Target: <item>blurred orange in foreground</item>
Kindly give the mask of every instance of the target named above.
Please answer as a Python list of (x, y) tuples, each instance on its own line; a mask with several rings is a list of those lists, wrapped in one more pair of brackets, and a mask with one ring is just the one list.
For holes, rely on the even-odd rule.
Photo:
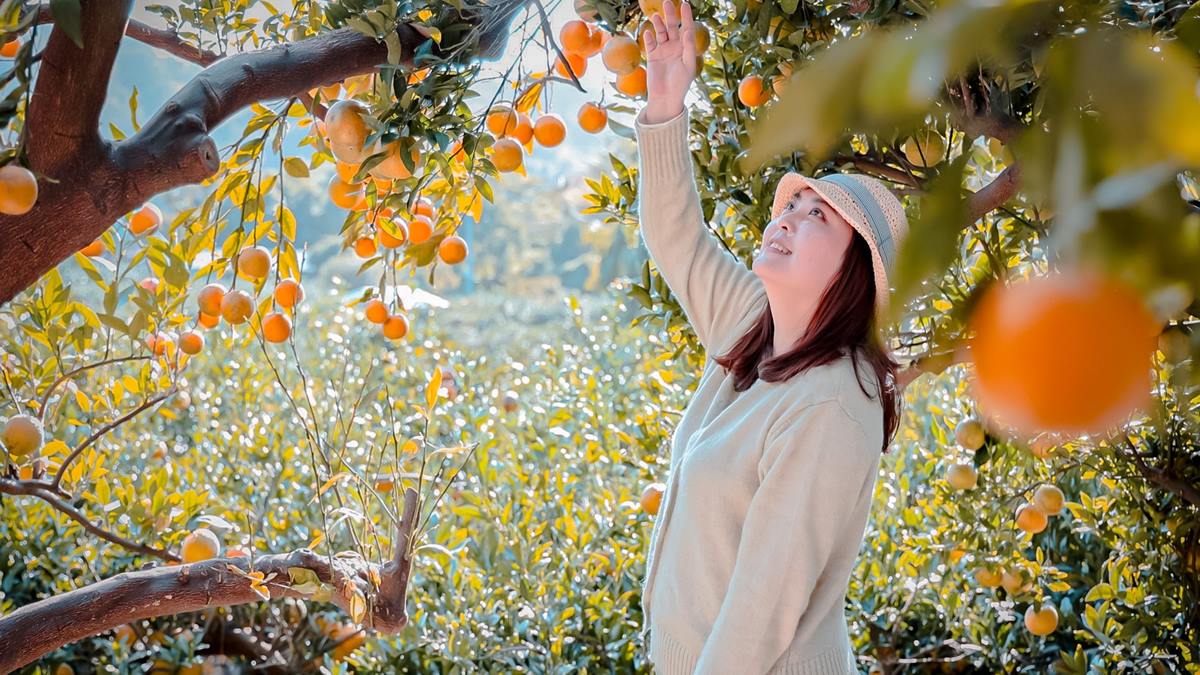
[(997, 422), (1014, 427), (1026, 439), (1042, 431), (1075, 434), (1099, 434), (1119, 423), (1136, 410), (1144, 410), (1150, 402), (1152, 358), (1160, 326), (1135, 290), (1098, 272), (1081, 268), (993, 286), (985, 290), (969, 321), (972, 333), (971, 358), (975, 366), (970, 388), (983, 413)]

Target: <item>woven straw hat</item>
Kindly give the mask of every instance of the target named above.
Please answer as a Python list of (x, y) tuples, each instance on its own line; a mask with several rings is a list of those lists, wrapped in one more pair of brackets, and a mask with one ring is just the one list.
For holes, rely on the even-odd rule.
[(860, 174), (834, 173), (817, 178), (811, 178), (795, 172), (789, 172), (782, 177), (777, 185), (772, 208), (772, 219), (778, 217), (791, 197), (804, 187), (810, 187), (845, 219), (867, 242), (871, 251), (876, 283), (876, 317), (882, 317), (887, 308), (892, 290), (889, 280), (894, 272), (896, 256), (901, 242), (908, 233), (908, 224), (904, 209), (897, 197), (879, 180)]

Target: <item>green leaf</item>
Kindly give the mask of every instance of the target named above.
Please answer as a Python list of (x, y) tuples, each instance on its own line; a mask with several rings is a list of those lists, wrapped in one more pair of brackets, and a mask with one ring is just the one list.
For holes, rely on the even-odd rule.
[(51, 0), (50, 5), (51, 13), (56, 27), (61, 28), (80, 49), (84, 49), (81, 30), (81, 10), (79, 0)]

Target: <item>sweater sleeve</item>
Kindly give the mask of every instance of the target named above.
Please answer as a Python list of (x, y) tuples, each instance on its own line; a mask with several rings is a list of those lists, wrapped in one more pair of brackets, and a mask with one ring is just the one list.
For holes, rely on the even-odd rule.
[(645, 107), (635, 116), (635, 127), (639, 148), (639, 215), (641, 235), (652, 259), (680, 304), (706, 351), (720, 349), (732, 336), (729, 332), (766, 296), (761, 281), (734, 256), (725, 251), (705, 227), (688, 144), (689, 108), (670, 120), (656, 123), (644, 122)]
[(789, 646), (837, 544), (846, 537), (861, 535), (846, 528), (868, 478), (873, 480), (881, 452), (873, 451), (859, 422), (848, 414), (835, 398), (807, 406), (770, 433), (759, 467), (760, 483), (749, 504), (728, 589), (697, 663), (695, 675), (715, 675), (727, 673), (766, 673)]

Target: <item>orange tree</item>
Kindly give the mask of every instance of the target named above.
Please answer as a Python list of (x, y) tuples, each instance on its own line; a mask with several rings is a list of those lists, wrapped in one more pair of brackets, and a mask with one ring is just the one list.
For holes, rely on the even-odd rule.
[[(95, 613), (87, 593), (40, 587), (0, 621), (0, 639), (22, 647), (0, 665), (18, 666), (59, 645), (134, 620), (278, 596), (332, 600), (356, 622), (391, 633), (408, 625), (404, 599), (417, 537), (441, 494), (425, 494), (425, 459), (455, 457), (477, 447), (466, 438), (430, 451), (432, 414), (443, 370), (408, 373), (413, 396), (394, 395), (377, 372), (351, 359), (324, 401), (308, 377), (325, 356), (296, 351), (296, 326), (305, 312), (293, 216), (283, 186), (325, 163), (337, 164), (328, 195), (347, 212), (343, 243), (379, 276), (345, 303), (393, 341), (412, 334), (396, 272), (457, 263), (468, 251), (453, 233), (464, 213), (478, 219), (498, 172), (522, 172), (526, 153), (562, 143), (563, 117), (540, 109), (550, 82), (574, 86), (587, 67), (605, 67), (612, 86), (571, 115), (583, 131), (630, 134), (616, 115), (633, 112), (644, 85), (638, 34), (657, 2), (578, 1), (579, 20), (551, 27), (539, 2), (528, 13), (544, 39), (545, 68), (516, 74), (511, 97), (473, 116), (467, 105), (479, 56), (495, 55), (521, 2), (467, 5), (351, 1), (248, 18), (246, 2), (157, 8), (171, 28), (153, 30), (95, 3), (66, 1), (33, 11), (10, 6), (6, 20), (13, 36), (53, 21), (49, 45), (38, 55), (17, 38), (5, 116), (21, 136), (0, 176), (3, 242), (0, 298), (7, 300), (5, 495), (45, 505), (43, 536), (61, 527), (121, 552), (104, 571), (156, 557), (167, 563), (82, 586), (126, 602)], [(1167, 669), (1195, 666), (1198, 509), (1193, 368), (1200, 219), (1188, 206), (1195, 203), (1197, 11), (1180, 6), (890, 2), (789, 2), (696, 3), (702, 71), (695, 125), (697, 172), (707, 221), (731, 252), (745, 257), (757, 244), (775, 180), (783, 169), (854, 168), (889, 180), (911, 201), (913, 236), (901, 253), (893, 346), (908, 363), (902, 385), (927, 372), (907, 394), (911, 414), (877, 497), (879, 517), (851, 589), (858, 648), (880, 671), (963, 666), (1085, 672), (1097, 663)], [(509, 527), (518, 499), (476, 541), (465, 526), (444, 533), (496, 573), (511, 556), (509, 571), (588, 561), (590, 575), (621, 569), (616, 595), (576, 594), (514, 578), (522, 594), (561, 602), (549, 613), (522, 610), (510, 628), (541, 666), (635, 663), (627, 619), (590, 634), (583, 624), (634, 609), (620, 518), (580, 532), (583, 509), (570, 498), (532, 533), (573, 544), (568, 557)], [(258, 344), (262, 362), (207, 361), (222, 370), (193, 391), (216, 412), (206, 430), (174, 429), (195, 442), (175, 451), (220, 456), (258, 437), (256, 458), (278, 473), (259, 502), (230, 499), (218, 516), (169, 469), (145, 470), (147, 445), (162, 429), (125, 435), (193, 387), (187, 369), (215, 348)], [(124, 35), (208, 66), (132, 136), (106, 141), (95, 128), (112, 58)], [(665, 324), (672, 341), (656, 361), (698, 366), (699, 353), (662, 279), (647, 266), (629, 294)], [(512, 644), (481, 655), (462, 645), (464, 635), (488, 645), (502, 619), (473, 622), (464, 613), (432, 617), (446, 633), (440, 665), (497, 662)], [(614, 156), (612, 173), (591, 181), (590, 211), (635, 227), (636, 171)], [(211, 188), (202, 205), (165, 216), (147, 200), (161, 191), (197, 181)], [(231, 152), (219, 158), (207, 130), (248, 104), (254, 113)], [(318, 650), (342, 658), (359, 644), (354, 629), (323, 618)], [(116, 645), (193, 645), (183, 633), (149, 633), (141, 625), (117, 630)], [(593, 463), (603, 457), (587, 431), (562, 427), (583, 407), (562, 409), (549, 433), (572, 438)], [(237, 642), (238, 622), (205, 621), (203, 642)], [(648, 475), (599, 501), (634, 504), (657, 472)], [(517, 471), (557, 500), (564, 474)], [(281, 139), (308, 131), (309, 157), (285, 157)], [(485, 499), (468, 497), (453, 513), (466, 522), (488, 513)], [(305, 538), (256, 538), (263, 517), (280, 532), (298, 524)], [(659, 396), (683, 394), (665, 369), (653, 372)], [(60, 263), (72, 255), (87, 281), (64, 284)], [(641, 434), (643, 451), (662, 446), (658, 426)], [(423, 461), (411, 476), (400, 470), (409, 454)], [(292, 621), (302, 605), (286, 600), (282, 620)], [(344, 554), (313, 554), (331, 538)], [(297, 432), (270, 426), (273, 418), (295, 420)], [(290, 495), (322, 507), (287, 509)], [(331, 344), (349, 339), (322, 321)], [(310, 664), (308, 651), (296, 648), (292, 665)], [(193, 482), (213, 469), (186, 464)], [(615, 552), (586, 548), (606, 536)], [(221, 548), (230, 532), (239, 536), (235, 552)], [(278, 555), (274, 543), (309, 546)], [(230, 381), (262, 383), (229, 391)]]
[[(880, 671), (965, 666), (1084, 672), (1097, 663), (1164, 670), (1197, 668), (1200, 471), (1195, 400), (1199, 356), (1200, 200), (1194, 173), (1200, 158), (1197, 83), (1200, 5), (1024, 2), (693, 3), (694, 14), (707, 28), (690, 135), (703, 214), (712, 233), (730, 253), (748, 260), (761, 241), (776, 182), (783, 172), (859, 171), (887, 181), (906, 200), (913, 232), (899, 255), (890, 327), (882, 336), (899, 356), (911, 414), (898, 442), (905, 451), (881, 478), (885, 510), (903, 509), (903, 521), (877, 516), (851, 590), (859, 645)], [(698, 346), (662, 277), (647, 263), (628, 295), (647, 311), (638, 318), (670, 331), (669, 353), (700, 365)], [(637, 168), (614, 156), (611, 172), (592, 182), (588, 211), (636, 229)]]

